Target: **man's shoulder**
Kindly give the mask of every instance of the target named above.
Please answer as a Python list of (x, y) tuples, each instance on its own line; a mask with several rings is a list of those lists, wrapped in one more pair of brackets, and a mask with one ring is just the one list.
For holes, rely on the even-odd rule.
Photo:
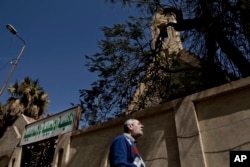
[(118, 135), (120, 136), (116, 136), (113, 140), (111, 146), (112, 147), (114, 147), (118, 145), (124, 145), (125, 144), (126, 146), (127, 142), (127, 141), (124, 135)]
[(129, 145), (133, 145), (134, 141), (134, 140), (130, 138), (127, 134), (123, 133), (125, 134), (122, 134), (114, 138), (113, 143), (113, 144), (116, 143), (116, 144), (119, 143), (125, 143)]
[(126, 140), (126, 139), (124, 135), (125, 134), (123, 134), (116, 136), (114, 139), (114, 141), (121, 140)]

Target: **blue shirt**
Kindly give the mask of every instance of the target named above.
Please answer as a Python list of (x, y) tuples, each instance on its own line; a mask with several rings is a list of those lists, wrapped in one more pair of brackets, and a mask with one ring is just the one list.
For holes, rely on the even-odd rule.
[(116, 137), (113, 141), (110, 148), (110, 167), (145, 167), (145, 165), (141, 157), (135, 144), (135, 140), (128, 134), (125, 133), (121, 135)]

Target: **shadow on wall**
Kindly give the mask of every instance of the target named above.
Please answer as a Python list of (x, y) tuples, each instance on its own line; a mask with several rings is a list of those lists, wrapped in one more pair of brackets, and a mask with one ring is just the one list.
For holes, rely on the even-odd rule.
[(220, 117), (244, 110), (246, 110), (250, 108), (249, 97), (250, 92), (250, 88), (246, 89), (244, 89), (233, 92), (230, 94), (224, 94), (216, 96), (215, 97), (196, 102), (195, 106), (196, 106), (198, 120), (200, 121), (213, 118)]
[(142, 122), (145, 126), (144, 132), (144, 136), (138, 139), (137, 145), (147, 166), (148, 167), (152, 167), (159, 166), (163, 167), (167, 166), (176, 167), (180, 167), (179, 155), (176, 131), (175, 122), (175, 113), (173, 109), (172, 109), (161, 112), (161, 115), (150, 115), (149, 117), (143, 118), (142, 117)]
[(104, 128), (96, 128), (96, 132), (95, 130), (91, 130), (91, 132), (82, 133), (78, 135), (72, 136), (71, 140), (71, 148), (70, 155), (71, 159), (69, 160), (68, 167), (83, 166), (90, 165), (88, 166), (109, 167), (108, 157), (109, 155), (109, 148), (112, 141), (115, 136), (122, 133), (123, 130), (121, 125), (117, 125), (114, 127)]
[(2, 156), (4, 157), (0, 157), (0, 166), (3, 167), (7, 167), (9, 163), (10, 158), (6, 156)]

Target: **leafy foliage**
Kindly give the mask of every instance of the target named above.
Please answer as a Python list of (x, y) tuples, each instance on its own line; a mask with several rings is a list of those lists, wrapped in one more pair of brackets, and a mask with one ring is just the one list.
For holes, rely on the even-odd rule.
[[(108, 27), (101, 28), (106, 38), (98, 43), (98, 44), (102, 51), (102, 52), (86, 57), (89, 61), (88, 65), (91, 72), (98, 72), (100, 79), (92, 84), (92, 90), (80, 90), (81, 96), (86, 103), (84, 103), (84, 108), (89, 110), (85, 112), (85, 116), (94, 121), (89, 124), (94, 124), (96, 120), (113, 117), (118, 115), (121, 113), (120, 108), (124, 108), (129, 101), (130, 97), (135, 90), (137, 85), (144, 73), (146, 64), (152, 59), (150, 49), (150, 43), (144, 39), (146, 38), (144, 31), (140, 27), (144, 24), (144, 20), (140, 19), (135, 20), (132, 16), (125, 24), (117, 24), (110, 28)], [(106, 112), (111, 111), (113, 112)]]
[[(248, 13), (246, 9), (250, 9), (250, 0), (232, 0), (228, 1), (218, 0), (209, 1), (205, 0), (201, 0), (191, 1), (167, 0), (162, 3), (156, 0), (145, 0), (141, 1), (125, 0), (120, 1), (108, 1), (112, 3), (122, 2), (124, 6), (134, 4), (138, 9), (143, 12), (139, 18), (132, 17), (123, 24), (116, 24), (112, 27), (102, 27), (105, 39), (98, 42), (101, 52), (87, 56), (89, 71), (99, 73), (100, 79), (92, 84), (92, 89), (88, 90), (80, 90), (80, 97), (82, 105), (84, 109), (83, 117), (90, 125), (104, 121), (123, 114), (126, 110), (140, 84), (148, 85), (145, 92), (137, 101), (138, 110), (153, 104), (169, 100), (180, 97), (250, 75), (249, 62), (250, 57), (249, 53), (249, 28)], [(173, 14), (178, 22), (170, 22), (162, 26), (163, 31), (170, 27), (181, 32), (182, 42), (186, 51), (178, 53), (170, 54), (163, 47), (161, 41), (152, 49), (150, 30), (152, 16), (159, 7), (163, 9), (163, 14)], [(188, 67), (180, 59), (183, 53), (188, 56), (195, 55), (200, 61), (201, 67), (196, 69)]]

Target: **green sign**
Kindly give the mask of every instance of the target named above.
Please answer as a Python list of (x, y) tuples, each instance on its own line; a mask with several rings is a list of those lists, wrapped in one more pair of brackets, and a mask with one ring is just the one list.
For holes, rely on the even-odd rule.
[(35, 122), (27, 125), (24, 131), (20, 145), (24, 145), (32, 143), (53, 137), (62, 134), (69, 132), (71, 132), (74, 128), (77, 112), (77, 108), (73, 108), (73, 109), (68, 110), (52, 116)]

